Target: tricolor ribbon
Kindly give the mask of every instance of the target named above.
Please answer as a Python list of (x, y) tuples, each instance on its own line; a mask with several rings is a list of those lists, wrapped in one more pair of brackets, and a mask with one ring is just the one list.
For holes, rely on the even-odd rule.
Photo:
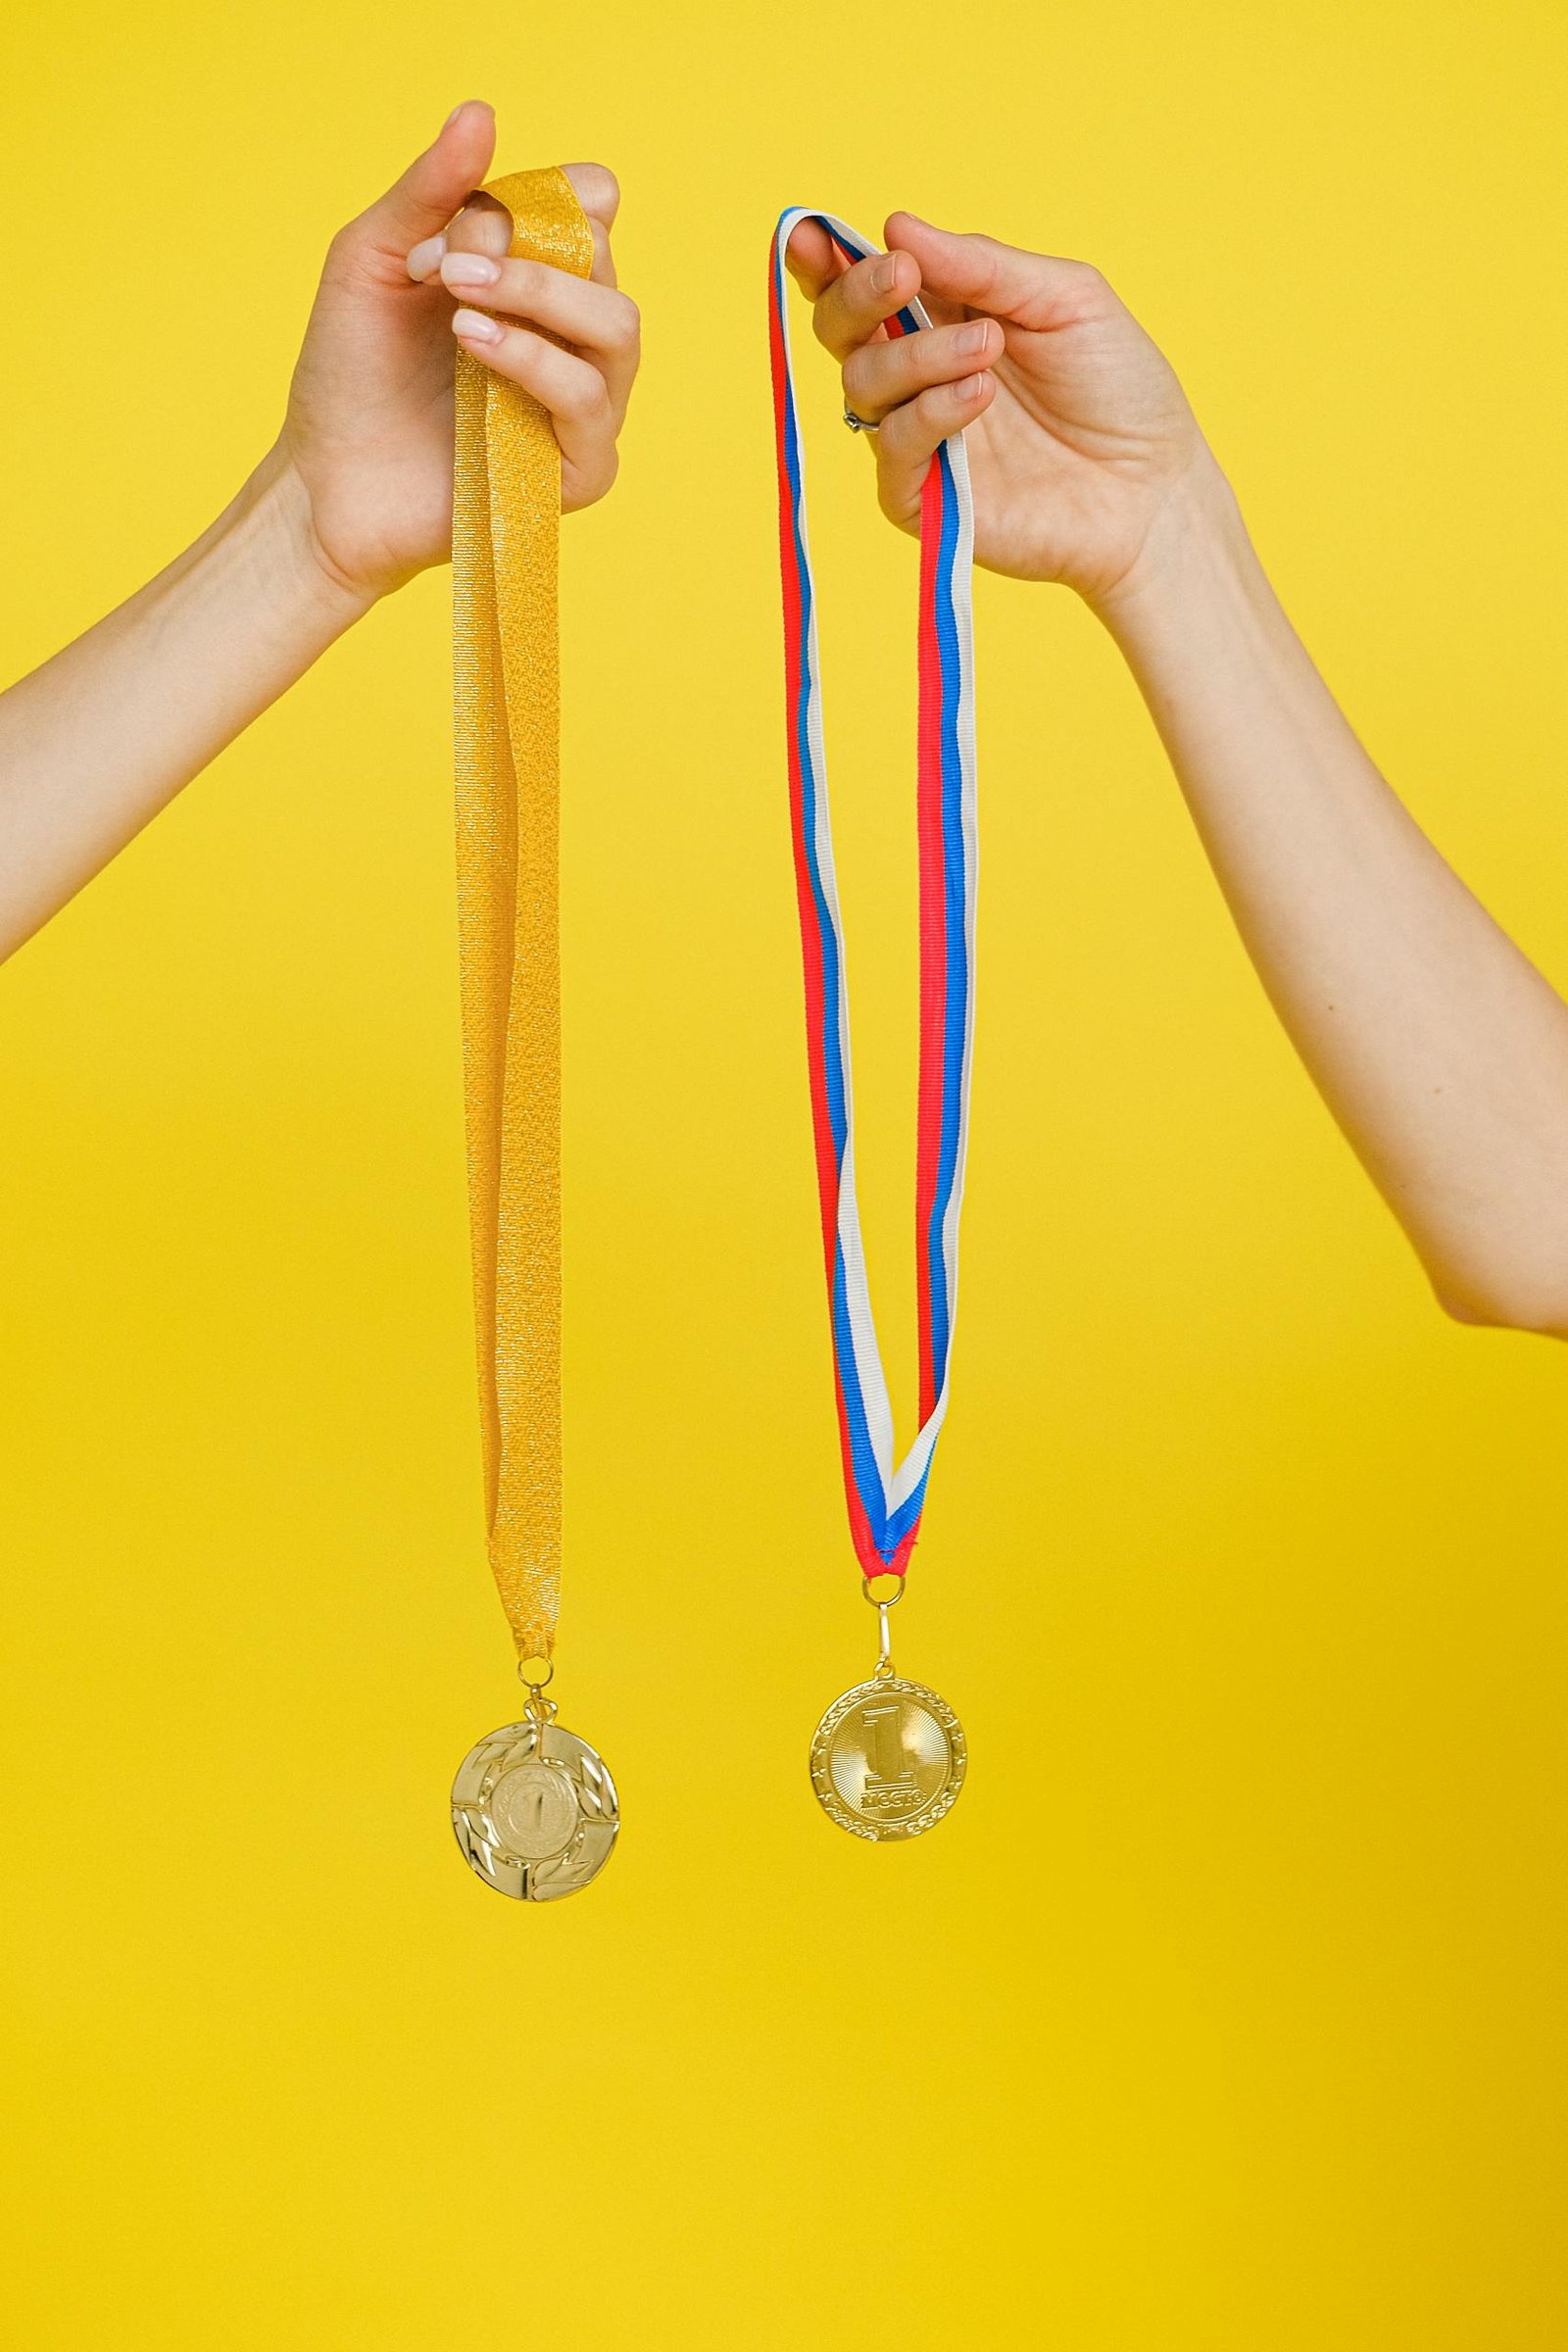
[[(920, 884), (920, 1010), (916, 1210), (921, 1421), (909, 1451), (895, 1467), (893, 1415), (871, 1309), (855, 1181), (853, 1098), (843, 930), (836, 886), (825, 766), (819, 654), (806, 518), (804, 459), (789, 336), (785, 252), (791, 233), (804, 219), (815, 222), (851, 263), (880, 250), (833, 216), (799, 207), (783, 214), (773, 237), (770, 311), (783, 595), (790, 799), (804, 970), (812, 1115), (842, 1454), (852, 1536), (863, 1575), (904, 1574), (917, 1536), (933, 1455), (948, 1404), (971, 1071), (977, 851), (971, 592), (973, 527), (967, 462), (961, 433), (950, 437), (933, 456), (922, 496), (919, 609), (917, 802)], [(931, 323), (917, 301), (900, 311), (888, 331), (910, 334)]]

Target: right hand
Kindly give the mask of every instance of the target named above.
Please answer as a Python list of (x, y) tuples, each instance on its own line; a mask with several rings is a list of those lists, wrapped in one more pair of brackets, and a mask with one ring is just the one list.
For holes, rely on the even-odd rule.
[[(565, 170), (593, 227), (595, 255), (591, 278), (507, 258), (511, 219), (493, 199), (473, 194), (492, 159), (496, 125), (489, 106), (471, 101), (456, 111), (438, 137), (388, 191), (333, 239), (293, 379), (283, 432), (273, 455), (302, 484), (314, 557), (334, 583), (368, 601), (448, 556), (451, 549), (455, 350), (460, 343), (483, 364), (530, 390), (550, 413), (562, 450), (563, 509), (571, 512), (603, 496), (615, 476), (615, 446), (638, 360), (638, 309), (617, 287), (609, 240), (619, 193), (612, 172), (591, 163)], [(484, 312), (505, 315), (496, 334)]]
[[(841, 363), (846, 405), (881, 429), (864, 437), (876, 453), (880, 504), (891, 521), (918, 535), (921, 488), (932, 455), (944, 438), (964, 427), (975, 509), (975, 562), (1015, 578), (1066, 582), (1096, 606), (1106, 606), (1133, 580), (1152, 546), (1158, 520), (1180, 490), (1217, 470), (1172, 368), (1099, 272), (1088, 265), (1027, 253), (983, 236), (955, 234), (899, 212), (886, 222), (887, 253), (848, 266), (814, 221), (799, 223), (788, 245), (788, 267), (813, 302), (814, 331)], [(929, 332), (890, 338), (884, 322), (918, 294), (933, 321)]]

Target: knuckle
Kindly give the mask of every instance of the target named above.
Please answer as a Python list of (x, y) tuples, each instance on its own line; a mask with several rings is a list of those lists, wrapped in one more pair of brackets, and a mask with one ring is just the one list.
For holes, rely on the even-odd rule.
[(475, 211), (471, 197), (449, 222), (446, 233), (449, 252), (472, 252), (479, 250), (475, 234)]
[(1059, 265), (1060, 276), (1058, 281), (1067, 300), (1076, 311), (1085, 311), (1101, 307), (1115, 299), (1102, 271), (1093, 264), (1077, 260), (1068, 260)]
[(615, 219), (621, 199), (621, 191), (616, 175), (607, 167), (594, 161), (566, 167), (566, 174), (585, 210), (608, 225)]
[(994, 287), (1002, 264), (1007, 249), (998, 240), (986, 234), (966, 231), (964, 240), (970, 250), (979, 274), (975, 292), (982, 294)]
[(584, 364), (580, 375), (575, 370), (564, 391), (564, 396), (560, 404), (561, 413), (585, 426), (608, 420), (612, 412), (607, 384), (597, 370)]
[(543, 290), (543, 272), (539, 264), (527, 258), (517, 257), (504, 263), (501, 283), (496, 292), (504, 296), (507, 307), (525, 312), (536, 304)]
[(897, 527), (907, 534), (918, 536), (918, 516), (911, 520), (906, 497), (899, 494), (890, 475), (880, 472), (878, 480), (878, 505), (883, 515)]
[(467, 230), (462, 241), (463, 247), (502, 263), (509, 257), (514, 229), (513, 217), (509, 211), (482, 190), (468, 200), (460, 220)]
[(611, 348), (622, 355), (634, 352), (640, 345), (641, 319), (639, 307), (629, 296), (617, 295), (607, 338)]
[(825, 294), (814, 303), (812, 311), (812, 327), (816, 340), (836, 356), (842, 352), (844, 337), (834, 329), (833, 313), (828, 296)]
[(871, 398), (877, 369), (871, 347), (862, 346), (850, 354), (843, 367), (842, 378), (845, 394), (852, 408)]
[(322, 279), (340, 286), (361, 290), (379, 285), (387, 268), (387, 258), (378, 254), (372, 227), (363, 218), (345, 224), (331, 239), (323, 263)]
[(343, 225), (330, 240), (325, 257), (324, 272), (339, 277), (356, 274), (361, 269), (368, 238), (364, 220), (357, 219)]
[(878, 433), (871, 437), (880, 478), (889, 466), (896, 466), (904, 462), (910, 431), (911, 408), (894, 408), (883, 419)]
[(612, 487), (618, 472), (618, 454), (612, 444), (602, 457), (587, 465), (576, 465), (571, 471), (569, 489), (564, 497), (565, 511), (579, 511), (603, 499)]
[(880, 318), (886, 305), (886, 297), (879, 293), (874, 281), (875, 272), (883, 257), (873, 256), (858, 262), (847, 271), (841, 281), (846, 304), (858, 314)]

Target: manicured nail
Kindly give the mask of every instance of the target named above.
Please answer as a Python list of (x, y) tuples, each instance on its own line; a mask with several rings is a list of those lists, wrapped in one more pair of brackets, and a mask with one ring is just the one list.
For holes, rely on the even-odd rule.
[(896, 265), (894, 256), (888, 254), (883, 256), (874, 264), (871, 275), (871, 284), (874, 291), (880, 294), (891, 292), (896, 284)]
[(410, 253), (407, 260), (407, 271), (412, 280), (422, 283), (437, 272), (446, 250), (445, 234), (437, 234), (418, 243)]
[(962, 327), (955, 337), (954, 348), (957, 353), (964, 355), (976, 355), (983, 352), (987, 345), (989, 332), (988, 323), (981, 321)]
[(487, 344), (499, 343), (504, 331), (496, 320), (482, 313), (461, 307), (453, 316), (453, 331), (460, 339)]
[(473, 287), (493, 285), (500, 277), (500, 270), (495, 262), (482, 255), (465, 252), (447, 254), (441, 264), (441, 277), (448, 287)]

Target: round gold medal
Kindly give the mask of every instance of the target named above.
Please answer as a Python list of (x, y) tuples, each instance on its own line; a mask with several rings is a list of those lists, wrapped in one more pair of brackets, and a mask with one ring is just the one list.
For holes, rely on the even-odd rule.
[(517, 1899), (543, 1902), (564, 1896), (589, 1884), (608, 1860), (618, 1832), (618, 1801), (612, 1777), (602, 1758), (587, 1742), (532, 1709), (522, 1721), (498, 1730), (474, 1746), (460, 1766), (452, 1791), (453, 1824), (460, 1847), (475, 1874), (496, 1890)]
[(809, 1766), (812, 1788), (827, 1816), (853, 1835), (880, 1842), (916, 1838), (944, 1818), (961, 1790), (967, 1762), (965, 1736), (949, 1703), (927, 1687), (885, 1673), (849, 1690), (830, 1706), (819, 1723), (811, 1744)]

